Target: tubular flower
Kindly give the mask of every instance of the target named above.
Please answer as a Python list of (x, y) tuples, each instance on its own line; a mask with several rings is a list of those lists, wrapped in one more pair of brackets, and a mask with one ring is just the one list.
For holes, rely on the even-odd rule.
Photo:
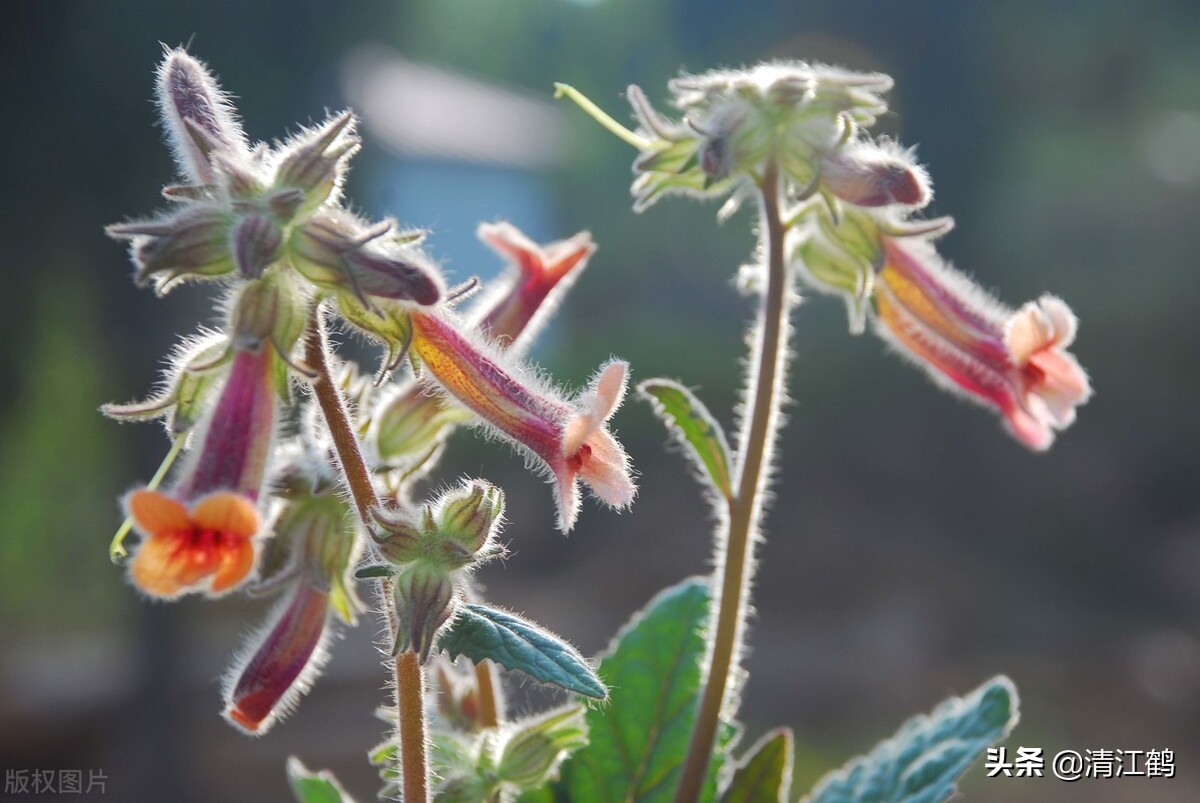
[(257, 503), (264, 481), (277, 402), (273, 382), (274, 352), (263, 346), (256, 351), (236, 350), (218, 400), (200, 429), (199, 443), (179, 482), (168, 492), (137, 489), (126, 498), (127, 511), (143, 538), (130, 565), (130, 575), (136, 585), (148, 595), (169, 599), (198, 590), (218, 595), (238, 586), (251, 572), (256, 557), (252, 537), (261, 529)]
[(883, 263), (875, 278), (874, 294), (878, 333), (920, 364), (937, 382), (998, 411), (1012, 435), (1034, 450), (1044, 450), (1052, 444), (1055, 432), (1073, 423), (1076, 408), (1092, 394), (1087, 375), (1067, 349), (1074, 338), (1078, 323), (1065, 302), (1048, 294), (1014, 312), (1005, 308), (943, 262), (929, 243), (916, 239), (899, 240), (883, 236)]
[(325, 459), (330, 447), (325, 436), (312, 426), (302, 426), (298, 439), (286, 445), (281, 458), (281, 469), (274, 483), (276, 496), (283, 500), (271, 526), (274, 535), (263, 544), (257, 576), (248, 591), (255, 596), (283, 588), (282, 600), (257, 632), (250, 636), (226, 678), (223, 690), (225, 720), (244, 732), (260, 736), (291, 711), (315, 681), (328, 656), (327, 644), (336, 632), (337, 620), (353, 625), (362, 606), (355, 593), (350, 570), (360, 559), (362, 543), (356, 520)]
[[(540, 247), (510, 223), (481, 224), (477, 232), (481, 240), (514, 264), (515, 270), (497, 282), (472, 309), (471, 319), (477, 321), (476, 328), (509, 354), (520, 353), (534, 338), (542, 322), (552, 314), (558, 301), (584, 269), (596, 248), (588, 232), (580, 232), (569, 238)], [(377, 414), (376, 440), (380, 457), (386, 461), (423, 455), (443, 438), (447, 428), (462, 419), (461, 411), (446, 407), (439, 396), (431, 394), (420, 382), (410, 382), (396, 392)]]
[(306, 689), (325, 658), (324, 642), (331, 617), (330, 590), (305, 582), (296, 582), (289, 597), (227, 693), (225, 716), (228, 721), (247, 733), (262, 734), (282, 715)]
[(628, 456), (605, 426), (623, 399), (626, 386), (627, 363), (613, 360), (600, 370), (589, 389), (572, 404), (546, 388), (531, 386), (503, 366), (500, 355), (471, 341), (440, 317), (415, 312), (412, 316), (414, 334), (412, 350), (432, 378), (451, 396), (510, 441), (522, 448), (552, 474), (559, 528), (566, 533), (575, 525), (579, 507), (578, 480), (583, 480), (599, 500), (617, 509), (631, 504), (635, 491)]
[(512, 261), (516, 269), (491, 300), (486, 300), (479, 305), (481, 312), (479, 327), (487, 336), (504, 346), (521, 345), (530, 341), (536, 336), (540, 323), (552, 313), (558, 299), (570, 286), (586, 266), (588, 260), (596, 249), (589, 232), (579, 232), (570, 238), (539, 246), (510, 223), (482, 224), (477, 232), (480, 239), (501, 256)]

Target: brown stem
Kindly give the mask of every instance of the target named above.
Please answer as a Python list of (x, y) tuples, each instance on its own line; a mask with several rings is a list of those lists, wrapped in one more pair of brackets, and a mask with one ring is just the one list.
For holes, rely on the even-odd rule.
[(495, 686), (496, 680), (492, 663), (485, 659), (475, 663), (474, 670), (478, 691), (479, 713), (479, 723), (484, 728), (493, 728), (499, 725), (501, 717)]
[(784, 258), (784, 225), (780, 216), (778, 172), (774, 165), (768, 165), (760, 185), (768, 281), (759, 314), (758, 338), (752, 358), (756, 371), (747, 404), (747, 414), (740, 439), (738, 482), (735, 497), (731, 503), (727, 533), (718, 533), (718, 564), (714, 573), (714, 587), (720, 577), (720, 596), (712, 602), (718, 612), (706, 682), (675, 802), (695, 803), (703, 787), (728, 690), (729, 680), (741, 651), (753, 566), (753, 542), (761, 512), (766, 465), (779, 429), (778, 412), (784, 389), (787, 329), (791, 298)]
[[(370, 527), (370, 511), (380, 505), (344, 400), (329, 370), (323, 316), (317, 306), (311, 314), (305, 340), (305, 361), (315, 374), (311, 387), (333, 441), (336, 458), (364, 528)], [(407, 652), (397, 656), (394, 662), (394, 681), (404, 800), (408, 803), (426, 803), (428, 782), (426, 747), (423, 669), (415, 653)], [(391, 602), (393, 597), (390, 580), (380, 580), (381, 603), (392, 642), (397, 631), (397, 622)], [(375, 545), (367, 539), (373, 551)]]

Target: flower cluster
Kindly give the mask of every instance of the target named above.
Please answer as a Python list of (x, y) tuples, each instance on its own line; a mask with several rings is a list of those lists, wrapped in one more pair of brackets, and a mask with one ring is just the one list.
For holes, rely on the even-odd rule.
[[(359, 150), (355, 116), (345, 111), (272, 147), (247, 141), (233, 108), (204, 65), (182, 50), (170, 50), (158, 71), (158, 102), (182, 180), (163, 190), (172, 207), (160, 215), (110, 226), (109, 235), (129, 242), (135, 281), (162, 294), (187, 281), (216, 283), (220, 325), (185, 340), (172, 356), (161, 390), (146, 401), (103, 408), (121, 421), (162, 418), (183, 452), (182, 462), (160, 489), (157, 479), (128, 493), (123, 503), (138, 540), (128, 565), (131, 582), (144, 594), (161, 600), (199, 593), (213, 598), (236, 590), (279, 596), (279, 602), (236, 659), (224, 686), (225, 718), (245, 733), (262, 734), (290, 710), (318, 674), (338, 622), (353, 626), (364, 607), (355, 590), (355, 576), (383, 578), (395, 651), (428, 659), (469, 590), (470, 571), (503, 551), (496, 539), (504, 508), (501, 490), (475, 479), (422, 505), (412, 503), (417, 484), (431, 474), (446, 436), (459, 424), (482, 425), (536, 458), (553, 476), (559, 526), (568, 530), (576, 520), (580, 478), (607, 504), (624, 508), (635, 494), (629, 460), (606, 426), (625, 392), (626, 365), (615, 360), (603, 369), (593, 387), (575, 399), (540, 378), (519, 356), (596, 249), (587, 232), (541, 247), (508, 223), (483, 224), (478, 235), (513, 267), (462, 312), (438, 268), (419, 248), (425, 232), (400, 230), (392, 220), (372, 224), (345, 209), (341, 193), (350, 158)], [(353, 412), (358, 451), (368, 458), (376, 504), (363, 522), (344, 493), (342, 454), (311, 397), (294, 392), (319, 382), (336, 382), (339, 403)], [(327, 352), (323, 324), (329, 313), (378, 342), (388, 352), (374, 383)], [(395, 384), (385, 380), (410, 357), (416, 375)]]
[(728, 217), (751, 190), (760, 187), (769, 168), (777, 176), (788, 236), (788, 263), (808, 287), (845, 298), (853, 332), (862, 331), (869, 317), (882, 338), (929, 373), (941, 385), (995, 410), (1018, 441), (1038, 451), (1050, 446), (1056, 432), (1068, 426), (1091, 393), (1087, 375), (1068, 351), (1078, 325), (1066, 303), (1049, 294), (1016, 310), (1004, 306), (938, 256), (933, 240), (953, 227), (950, 218), (924, 219), (917, 215), (933, 197), (929, 176), (909, 151), (888, 140), (872, 138), (867, 130), (887, 107), (881, 96), (891, 87), (891, 78), (802, 63), (773, 63), (742, 71), (721, 71), (674, 79), (669, 86), (673, 103), (685, 115), (680, 123), (660, 117), (636, 86), (627, 92), (641, 128), (627, 137), (639, 146), (633, 190), (638, 211), (667, 194), (731, 195), (719, 215)]

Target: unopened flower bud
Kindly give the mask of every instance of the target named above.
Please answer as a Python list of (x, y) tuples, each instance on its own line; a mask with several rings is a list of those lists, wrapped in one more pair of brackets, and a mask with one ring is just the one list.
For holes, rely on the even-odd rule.
[(136, 269), (135, 280), (140, 286), (155, 278), (160, 292), (164, 292), (179, 279), (223, 276), (235, 268), (229, 241), (230, 217), (227, 212), (215, 206), (196, 204), (187, 206), (172, 216), (157, 220), (138, 221), (109, 226), (107, 232), (112, 237), (131, 240), (130, 254)]
[(289, 256), (294, 267), (312, 283), (325, 289), (344, 289), (352, 293), (365, 306), (370, 306), (370, 297), (412, 302), (424, 306), (436, 304), (444, 294), (439, 272), (419, 250), (393, 242), (390, 236), (394, 227), (390, 221), (367, 229), (345, 212), (330, 210), (295, 228), (289, 243)]
[(396, 510), (383, 510), (377, 509), (371, 512), (375, 523), (378, 527), (373, 536), (381, 555), (392, 564), (401, 565), (411, 562), (419, 558), (422, 552), (423, 530), (418, 523), (411, 521), (408, 516)]
[(247, 279), (255, 279), (262, 275), (263, 270), (277, 259), (282, 242), (282, 233), (278, 224), (266, 215), (256, 214), (249, 214), (240, 219), (233, 229), (232, 236), (232, 246), (235, 265), (240, 276)]
[(322, 126), (295, 139), (284, 146), (283, 155), (276, 170), (274, 185), (278, 188), (296, 188), (304, 194), (303, 210), (315, 209), (339, 192), (349, 158), (358, 150), (359, 140), (354, 135), (355, 117), (349, 112), (343, 112), (325, 122)]
[(213, 183), (215, 176), (209, 157), (214, 148), (240, 153), (248, 150), (244, 134), (236, 118), (236, 112), (204, 65), (181, 48), (168, 51), (159, 69), (156, 95), (176, 160), (182, 173), (195, 182), (203, 184)]
[(422, 563), (413, 563), (394, 578), (394, 600), (398, 617), (396, 641), (393, 650), (394, 655), (403, 652), (415, 652), (424, 663), (436, 641), (436, 636), (455, 611), (458, 594), (452, 577)]
[(328, 639), (330, 614), (329, 592), (304, 582), (298, 582), (286, 604), (275, 613), (269, 626), (251, 641), (257, 648), (229, 677), (224, 695), (226, 705), (224, 716), (229, 722), (245, 732), (256, 735), (265, 733), (278, 718), (288, 712), (318, 673), (327, 656), (322, 644)]
[(233, 348), (256, 350), (266, 343), (270, 343), (285, 362), (290, 362), (291, 351), (303, 331), (307, 301), (287, 277), (272, 276), (247, 282), (241, 287), (230, 316)]
[(474, 554), (484, 549), (494, 537), (501, 525), (504, 512), (504, 495), (502, 489), (480, 480), (473, 480), (466, 483), (441, 497), (433, 514), (435, 525), (444, 538), (454, 540)]
[(845, 146), (826, 156), (821, 162), (821, 177), (825, 187), (841, 200), (860, 206), (873, 207), (896, 204), (916, 208), (926, 206), (931, 197), (928, 177), (924, 170), (914, 163), (910, 154), (889, 146), (879, 146), (860, 142)]
[(522, 790), (537, 788), (552, 778), (557, 771), (559, 763), (573, 751), (587, 743), (587, 729), (584, 717), (585, 709), (581, 705), (573, 704), (534, 719), (516, 723), (514, 732), (504, 744), (497, 767), (497, 774), (501, 781)]

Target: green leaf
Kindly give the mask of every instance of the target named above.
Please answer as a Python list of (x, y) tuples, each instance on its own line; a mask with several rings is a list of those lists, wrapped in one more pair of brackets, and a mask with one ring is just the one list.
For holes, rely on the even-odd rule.
[(650, 401), (659, 417), (665, 422), (671, 432), (688, 450), (691, 457), (708, 481), (727, 500), (731, 500), (733, 495), (731, 480), (732, 472), (727, 441), (721, 426), (702, 403), (688, 389), (676, 382), (664, 379), (650, 379), (642, 382), (637, 388), (643, 397)]
[(825, 777), (806, 801), (813, 803), (941, 803), (955, 792), (955, 781), (988, 746), (1006, 736), (1019, 719), (1017, 691), (1008, 678), (999, 675), (964, 698), (951, 698), (927, 716), (917, 716), (905, 724), (895, 736), (875, 747), (869, 755), (855, 759), (841, 769)]
[[(701, 677), (710, 597), (706, 580), (692, 579), (662, 592), (620, 632), (599, 666), (599, 674), (610, 689), (610, 704), (587, 711), (589, 743), (566, 762), (558, 788), (573, 803), (601, 803), (636, 800), (640, 803), (664, 803), (673, 800), (693, 728), (698, 700), (702, 690)], [(737, 732), (728, 724), (721, 731), (701, 801), (713, 801), (716, 796), (716, 778), (725, 757), (725, 748)]]
[(297, 801), (301, 803), (353, 803), (353, 801), (329, 771), (311, 772), (293, 755), (288, 759), (286, 767), (289, 783)]
[(748, 751), (746, 755), (738, 764), (732, 780), (720, 799), (721, 803), (785, 803), (790, 786), (793, 755), (793, 741), (790, 729), (782, 728), (769, 733)]
[(482, 605), (467, 604), (440, 638), (439, 646), (453, 658), (463, 655), (476, 662), (489, 659), (511, 670), (518, 670), (541, 682), (555, 685), (583, 696), (601, 700), (606, 698), (606, 689), (585, 659), (571, 646), (540, 627), (512, 614)]

